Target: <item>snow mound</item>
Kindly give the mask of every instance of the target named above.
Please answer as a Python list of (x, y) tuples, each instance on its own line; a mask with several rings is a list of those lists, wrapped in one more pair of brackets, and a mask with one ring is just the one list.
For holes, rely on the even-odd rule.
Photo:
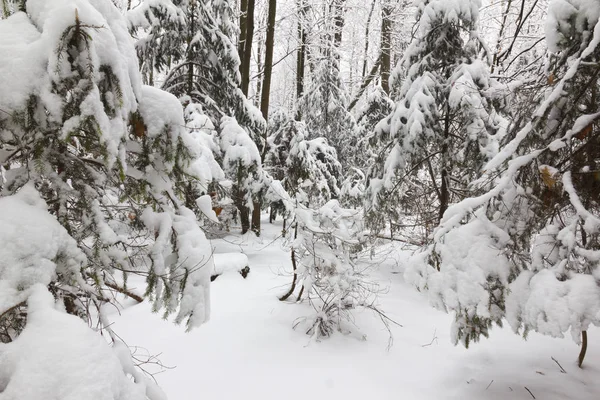
[(81, 266), (86, 260), (85, 256), (77, 246), (75, 241), (53, 216), (47, 212), (45, 203), (32, 185), (28, 184), (15, 195), (0, 198), (0, 243), (7, 244), (0, 247), (0, 314), (13, 306), (26, 300), (30, 292), (30, 288), (36, 284), (48, 285), (58, 273), (82, 287), (87, 287), (79, 272)]
[[(0, 399), (5, 400), (29, 400), (50, 399), (75, 400), (144, 400), (148, 397), (157, 400), (167, 399), (165, 395), (156, 387), (137, 376), (135, 384), (124, 372), (127, 367), (120, 359), (130, 360), (130, 357), (123, 357), (112, 349), (101, 336), (92, 330), (80, 319), (57, 310), (51, 295), (43, 285), (37, 284), (32, 289), (32, 294), (28, 301), (28, 322), (23, 332), (14, 342), (0, 346)], [(116, 350), (123, 350), (117, 345)]]

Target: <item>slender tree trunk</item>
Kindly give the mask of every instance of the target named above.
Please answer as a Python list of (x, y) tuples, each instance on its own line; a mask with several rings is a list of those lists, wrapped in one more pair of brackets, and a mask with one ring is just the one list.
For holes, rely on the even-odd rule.
[(373, 0), (371, 6), (366, 23), (365, 32), (365, 43), (363, 63), (362, 70), (362, 78), (364, 79), (367, 72), (368, 53), (369, 47), (369, 39), (370, 25), (375, 8), (376, 0)]
[(246, 38), (247, 28), (246, 24), (247, 18), (248, 0), (240, 0), (240, 11), (239, 24), (240, 30), (238, 44), (238, 53), (240, 61), (240, 74), (244, 73), (243, 72), (243, 64), (245, 44)]
[[(578, 365), (581, 369), (583, 364), (587, 350), (587, 331), (583, 330), (582, 333), (582, 342), (580, 352), (578, 358)], [(581, 239), (583, 247), (586, 248), (587, 244), (587, 232), (582, 224), (581, 229)], [(595, 89), (596, 85), (594, 84), (592, 92), (592, 96), (591, 102), (593, 106), (595, 103), (596, 91)], [(589, 206), (589, 197), (585, 200), (585, 204), (586, 210)], [(589, 149), (588, 151), (588, 158), (589, 156)]]
[(339, 50), (342, 40), (342, 35), (344, 24), (345, 0), (333, 0), (332, 4), (334, 8), (334, 13), (333, 14), (335, 30), (334, 35), (334, 47)]
[(305, 286), (303, 285), (302, 284), (301, 289), (297, 297), (296, 302), (300, 302), (301, 301)]
[[(289, 290), (283, 296), (279, 298), (280, 301), (284, 301), (288, 299), (293, 293), (295, 291), (297, 279), (297, 263), (294, 249), (292, 247), (291, 254), (291, 259), (293, 270), (293, 277), (292, 284)], [(296, 224), (294, 232), (294, 240), (297, 239), (297, 224)]]
[(245, 202), (245, 191), (238, 186), (234, 186), (234, 196), (233, 200), (238, 212), (240, 218), (240, 222), (242, 233), (243, 234), (247, 233), (250, 229), (250, 225), (249, 210)]
[(586, 354), (588, 341), (587, 338), (587, 331), (582, 331), (582, 344), (580, 353), (578, 359), (578, 365), (581, 369)]
[(247, 233), (250, 229), (250, 223), (249, 208), (242, 204), (241, 206), (237, 206), (240, 214), (240, 220), (242, 232), (240, 233), (244, 234)]
[(269, 108), (270, 92), (273, 62), (274, 39), (275, 29), (276, 7), (276, 0), (269, 0), (269, 4), (267, 26), (267, 31), (265, 47), (265, 58), (263, 80), (261, 99), (261, 111), (264, 119), (268, 121)]
[(150, 86), (154, 86), (154, 58), (152, 58), (151, 61), (151, 65), (149, 73), (148, 82), (149, 80), (148, 85)]
[(446, 112), (444, 124), (444, 134), (441, 153), (441, 183), (439, 191), (439, 202), (440, 202), (438, 218), (438, 224), (442, 219), (443, 215), (447, 209), (449, 204), (448, 172), (448, 167), (447, 163), (449, 158), (448, 155), (448, 141), (450, 132), (450, 106), (446, 105)]
[[(196, 32), (195, 22), (196, 6), (196, 0), (190, 0), (190, 10), (188, 31), (187, 38), (187, 49), (188, 53), (190, 52), (191, 44)], [(193, 63), (188, 63), (188, 67), (187, 86), (187, 93), (190, 97), (192, 93), (194, 85), (194, 67)]]
[(297, 27), (298, 37), (297, 65), (296, 72), (296, 97), (299, 98), (303, 95), (304, 89), (304, 75), (306, 55), (307, 37), (306, 31), (304, 27), (307, 7), (304, 3), (305, 0), (297, 0), (298, 16), (298, 23)]
[(259, 73), (259, 77), (256, 80), (256, 88), (255, 92), (253, 96), (253, 102), (256, 107), (260, 107), (261, 96), (262, 90), (262, 80), (260, 74), (264, 73), (263, 72), (264, 66), (263, 60), (264, 46), (264, 39), (261, 34), (258, 41), (257, 56), (257, 69)]
[[(262, 89), (261, 94), (261, 111), (264, 119), (268, 122), (270, 93), (273, 62), (274, 38), (275, 30), (276, 8), (276, 0), (269, 0), (269, 4), (267, 26), (267, 31), (265, 47), (265, 58)], [(252, 229), (259, 237), (261, 228), (260, 214), (261, 212), (261, 201), (255, 201), (252, 216)], [(262, 162), (265, 159), (267, 150), (267, 129), (265, 129), (264, 136), (264, 142), (261, 156)]]
[(390, 4), (387, 0), (382, 0), (382, 16), (381, 39), (381, 85), (386, 94), (390, 94), (389, 80), (391, 65), (391, 28), (392, 22), (391, 20), (392, 8)]
[(258, 200), (257, 201), (253, 201), (253, 208), (251, 218), (251, 230), (258, 236), (260, 236), (261, 226), (261, 214), (262, 202)]
[(508, 0), (506, 8), (502, 16), (502, 21), (498, 35), (498, 39), (496, 45), (496, 50), (494, 54), (492, 63), (491, 68), (491, 72), (493, 73), (497, 63), (499, 62), (498, 57), (502, 50), (502, 42), (503, 38), (507, 20), (511, 7), (512, 0)]
[[(298, 22), (297, 26), (298, 42), (296, 74), (296, 98), (297, 100), (301, 98), (304, 92), (304, 84), (305, 64), (307, 53), (307, 33), (304, 24), (308, 7), (305, 3), (306, 0), (297, 0), (297, 8)], [(297, 107), (295, 118), (297, 121), (301, 120), (301, 113)]]
[(242, 78), (241, 87), (242, 91), (247, 98), (250, 80), (250, 72), (252, 48), (254, 28), (254, 20), (255, 0), (247, 0), (246, 32), (245, 36), (244, 45), (243, 56), (240, 68), (241, 70), (241, 80)]
[(242, 230), (242, 234), (245, 234), (250, 228), (249, 208), (246, 205), (246, 196), (247, 192), (242, 186), (244, 173), (243, 168), (240, 161), (238, 166), (237, 173), (237, 181), (233, 188), (233, 200), (236, 207), (239, 213), (240, 218), (240, 222)]

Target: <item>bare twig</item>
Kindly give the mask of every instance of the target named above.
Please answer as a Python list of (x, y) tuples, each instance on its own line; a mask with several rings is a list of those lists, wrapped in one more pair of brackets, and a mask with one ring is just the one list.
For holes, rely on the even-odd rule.
[(536, 398), (530, 390), (531, 389), (529, 389), (526, 387), (524, 387), (529, 393), (532, 397), (533, 399), (537, 399)]
[(553, 357), (550, 358), (559, 366), (559, 367), (561, 371), (561, 373), (567, 373), (566, 371), (558, 361)]

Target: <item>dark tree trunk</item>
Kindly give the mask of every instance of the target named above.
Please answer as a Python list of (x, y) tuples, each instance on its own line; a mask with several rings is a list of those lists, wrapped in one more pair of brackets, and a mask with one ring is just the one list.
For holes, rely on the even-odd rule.
[(259, 201), (254, 201), (253, 203), (253, 207), (251, 219), (251, 230), (258, 236), (260, 236), (261, 226), (261, 209), (262, 203)]
[(261, 111), (264, 119), (268, 122), (269, 105), (271, 81), (273, 64), (273, 56), (274, 40), (275, 28), (276, 6), (276, 0), (269, 0), (269, 4), (267, 26), (267, 31), (265, 47), (265, 56), (263, 80), (261, 96)]
[[(288, 299), (293, 293), (295, 291), (297, 280), (297, 263), (294, 249), (292, 249), (291, 252), (291, 259), (293, 270), (293, 278), (291, 286), (289, 290), (283, 296), (279, 298), (280, 301), (284, 301)], [(297, 239), (297, 224), (296, 224), (294, 232), (294, 239)]]
[(586, 354), (588, 341), (587, 338), (587, 331), (582, 331), (582, 344), (580, 353), (578, 359), (578, 365), (581, 369)]
[(334, 23), (335, 27), (334, 38), (334, 47), (338, 50), (340, 46), (342, 41), (342, 35), (344, 23), (344, 12), (345, 0), (334, 0), (332, 4), (334, 8)]
[(306, 55), (307, 35), (304, 26), (307, 7), (304, 3), (305, 0), (297, 0), (298, 16), (298, 24), (297, 28), (298, 32), (298, 40), (299, 44), (297, 54), (296, 83), (296, 97), (298, 98), (302, 97), (304, 90), (304, 76)]
[[(276, 10), (276, 0), (269, 0), (269, 4), (267, 26), (267, 32), (265, 46), (265, 57), (263, 79), (261, 94), (261, 111), (264, 119), (268, 122), (269, 106), (271, 82), (272, 74), (275, 26)], [(261, 228), (260, 214), (261, 212), (261, 201), (255, 201), (252, 216), (252, 229), (259, 237)], [(268, 132), (266, 128), (264, 132), (263, 148), (261, 154), (261, 161), (264, 161), (267, 151), (267, 136)]]
[(248, 207), (247, 207), (243, 205), (242, 206), (237, 209), (239, 209), (240, 217), (240, 221), (241, 225), (242, 233), (243, 234), (247, 233), (250, 229), (250, 216)]
[(391, 20), (392, 8), (388, 1), (383, 1), (382, 6), (382, 16), (381, 39), (381, 85), (386, 94), (390, 93), (389, 81), (391, 65), (391, 30), (392, 22)]
[[(195, 0), (191, 0), (190, 4), (190, 8), (189, 23), (186, 41), (187, 41), (187, 48), (189, 52), (192, 41), (195, 36), (196, 32), (196, 23), (195, 19), (196, 7)], [(191, 96), (194, 86), (194, 67), (193, 63), (188, 62), (187, 71), (188, 74), (187, 79), (187, 95)]]
[(449, 158), (448, 155), (448, 142), (450, 134), (450, 106), (447, 104), (444, 126), (444, 134), (441, 153), (441, 182), (439, 194), (439, 202), (440, 202), (438, 218), (438, 224), (442, 219), (443, 215), (447, 209), (449, 204), (448, 172), (448, 167), (447, 163)]
[(246, 199), (246, 193), (244, 189), (240, 188), (239, 184), (240, 180), (241, 170), (238, 170), (238, 182), (233, 188), (233, 201), (239, 213), (242, 232), (243, 235), (250, 230), (250, 215), (249, 210), (246, 204), (245, 197)]
[[(241, 62), (243, 60), (244, 48), (245, 50), (246, 31), (247, 27), (246, 26), (247, 16), (248, 0), (240, 0), (240, 14), (239, 23), (240, 31), (238, 43), (238, 54)], [(242, 66), (240, 63), (240, 73), (242, 73)]]
[(371, 6), (366, 23), (365, 32), (365, 43), (363, 63), (362, 70), (362, 78), (364, 79), (367, 72), (368, 51), (369, 49), (369, 39), (370, 25), (375, 8), (376, 0), (373, 0)]
[(250, 80), (250, 70), (252, 47), (254, 28), (254, 20), (255, 0), (247, 0), (246, 32), (244, 39), (244, 48), (241, 61), (240, 69), (242, 82), (241, 83), (241, 87), (242, 91), (247, 98)]

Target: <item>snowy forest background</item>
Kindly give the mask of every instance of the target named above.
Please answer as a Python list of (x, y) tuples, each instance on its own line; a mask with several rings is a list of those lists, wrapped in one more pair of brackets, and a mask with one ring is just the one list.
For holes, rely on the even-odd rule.
[[(332, 397), (333, 380), (316, 379), (348, 362), (409, 377), (400, 392), (392, 387), (393, 374), (383, 383), (382, 398), (532, 398), (590, 399), (600, 395), (596, 374), (600, 366), (600, 351), (587, 343), (600, 326), (600, 2), (594, 0), (59, 0), (0, 0), (0, 399), (165, 399), (160, 380), (167, 365), (150, 353), (140, 355), (137, 344), (149, 339), (156, 354), (177, 339), (195, 361), (191, 383), (169, 386), (170, 398), (229, 397), (226, 380), (203, 392), (219, 357), (220, 336), (241, 342), (248, 369), (240, 370), (245, 384), (267, 372), (251, 367), (269, 351), (295, 357), (270, 360), (278, 365), (327, 366), (313, 374), (285, 377), (295, 391), (284, 385), (238, 392), (259, 398)], [(346, 398), (362, 398), (360, 383), (341, 376)], [(454, 379), (443, 374), (463, 366), (473, 356), (475, 366)], [(484, 378), (470, 378), (478, 367), (492, 363)], [(367, 353), (360, 339), (376, 338)], [(416, 376), (432, 373), (427, 385)], [(211, 322), (211, 289), (216, 292)], [(573, 343), (551, 339), (571, 336)], [(492, 360), (504, 354), (504, 364)]]

